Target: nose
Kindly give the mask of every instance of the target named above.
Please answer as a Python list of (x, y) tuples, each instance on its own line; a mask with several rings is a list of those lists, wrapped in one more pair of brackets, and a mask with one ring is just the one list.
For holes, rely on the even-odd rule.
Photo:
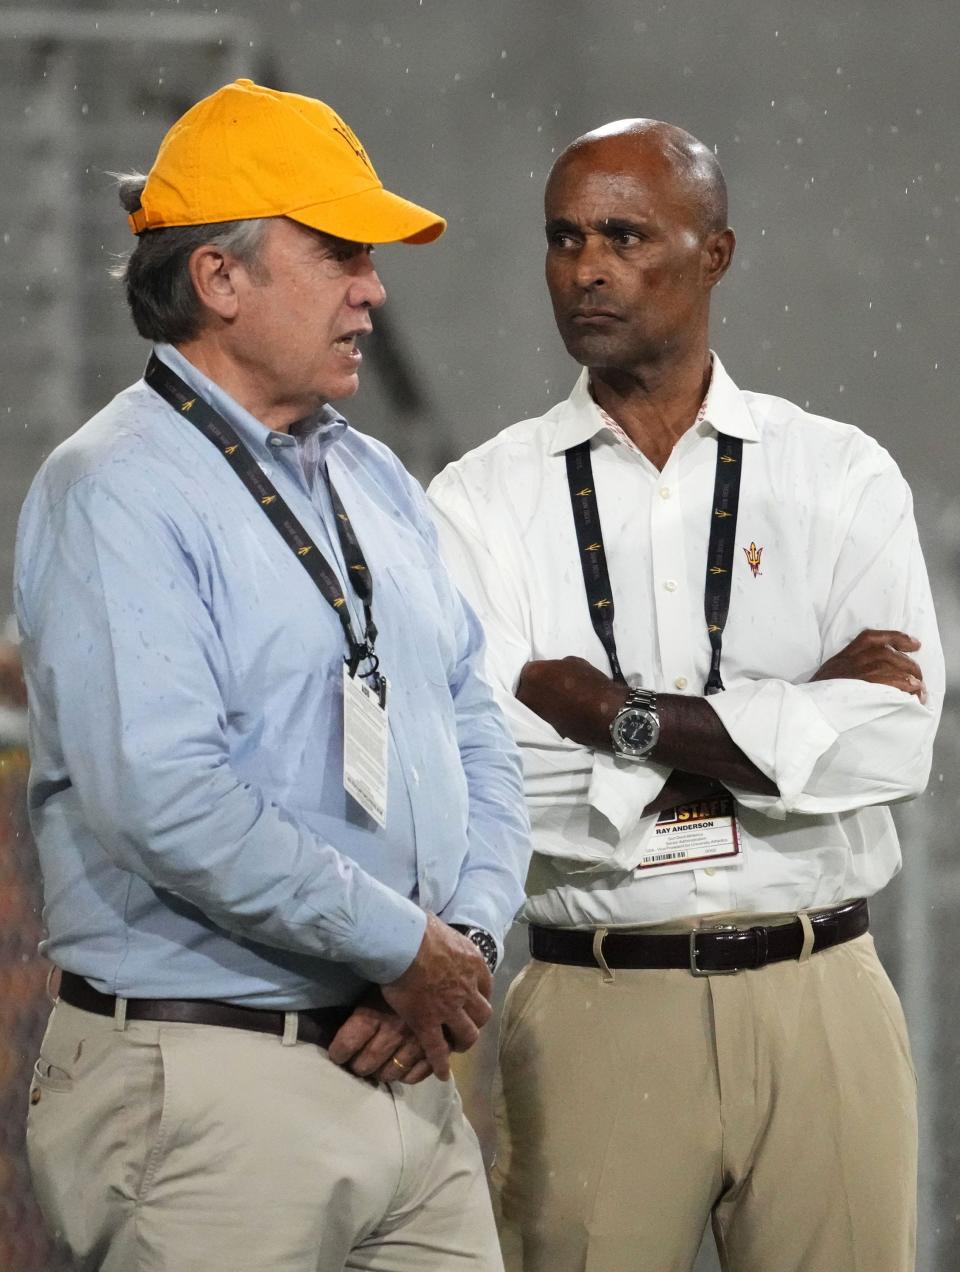
[(578, 286), (585, 290), (589, 290), (598, 286), (602, 286), (608, 281), (603, 261), (604, 243), (591, 235), (585, 239), (577, 254), (574, 267), (574, 278)]
[(386, 299), (385, 289), (368, 253), (363, 255), (358, 262), (348, 295), (349, 305), (359, 308), (377, 308), (383, 305)]

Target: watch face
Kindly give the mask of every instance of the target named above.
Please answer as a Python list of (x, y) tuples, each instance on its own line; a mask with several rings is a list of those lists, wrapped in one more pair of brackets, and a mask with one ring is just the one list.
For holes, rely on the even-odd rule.
[(476, 946), (486, 962), (491, 972), (495, 970), (497, 959), (497, 951), (496, 944), (492, 936), (488, 933), (479, 929), (475, 929), (470, 932), (469, 937)]
[(616, 718), (611, 731), (615, 749), (629, 755), (643, 755), (653, 747), (659, 735), (659, 729), (657, 719), (653, 713), (642, 708), (629, 708)]

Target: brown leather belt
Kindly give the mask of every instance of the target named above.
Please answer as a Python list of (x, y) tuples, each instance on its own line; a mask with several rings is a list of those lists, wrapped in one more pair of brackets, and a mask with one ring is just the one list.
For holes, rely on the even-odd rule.
[[(262, 1010), (215, 1000), (131, 999), (126, 999), (126, 1019), (213, 1025), (284, 1036), (286, 1013), (278, 1010)], [(327, 1048), (338, 1030), (353, 1012), (353, 1006), (331, 1006), (298, 1011), (297, 1040)], [(94, 989), (83, 977), (64, 971), (61, 978), (58, 998), (74, 1007), (105, 1016), (114, 1016), (117, 999)]]
[[(725, 974), (760, 968), (769, 963), (799, 958), (803, 944), (803, 928), (799, 919), (781, 925), (744, 927), (717, 925), (677, 934), (656, 934), (611, 930), (604, 935), (600, 949), (604, 963), (611, 969), (685, 969), (695, 976)], [(529, 926), (530, 953), (537, 960), (574, 966), (597, 967), (601, 965), (594, 952), (595, 932)], [(808, 914), (814, 933), (813, 952), (818, 952), (857, 938), (869, 930), (868, 901), (859, 899), (837, 908)]]

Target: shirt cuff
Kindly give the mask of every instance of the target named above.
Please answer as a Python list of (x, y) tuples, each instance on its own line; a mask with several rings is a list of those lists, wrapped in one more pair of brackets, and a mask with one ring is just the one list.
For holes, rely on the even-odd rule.
[(589, 803), (615, 827), (621, 839), (631, 834), (640, 822), (644, 808), (658, 796), (670, 774), (670, 769), (654, 763), (632, 761), (597, 751), (594, 760), (588, 796)]
[(362, 932), (371, 935), (361, 955), (355, 953), (344, 957), (359, 975), (376, 984), (389, 984), (403, 974), (410, 966), (418, 953), (426, 925), (426, 913), (413, 902), (383, 885), (368, 897), (363, 910)]
[(793, 809), (807, 784), (818, 761), (838, 740), (839, 735), (810, 698), (788, 682), (770, 679), (746, 683), (706, 699), (735, 743), (746, 755), (777, 787), (778, 795), (766, 795), (740, 789), (734, 791), (737, 801), (781, 821)]

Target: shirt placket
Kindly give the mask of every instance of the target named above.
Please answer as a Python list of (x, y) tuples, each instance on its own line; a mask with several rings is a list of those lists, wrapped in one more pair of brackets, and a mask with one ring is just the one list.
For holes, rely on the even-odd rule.
[(650, 506), (650, 552), (653, 592), (655, 606), (660, 677), (659, 689), (684, 694), (693, 688), (691, 673), (693, 663), (689, 632), (690, 598), (688, 594), (685, 544), (684, 540), (681, 469), (676, 451), (661, 472), (657, 474), (655, 490)]

